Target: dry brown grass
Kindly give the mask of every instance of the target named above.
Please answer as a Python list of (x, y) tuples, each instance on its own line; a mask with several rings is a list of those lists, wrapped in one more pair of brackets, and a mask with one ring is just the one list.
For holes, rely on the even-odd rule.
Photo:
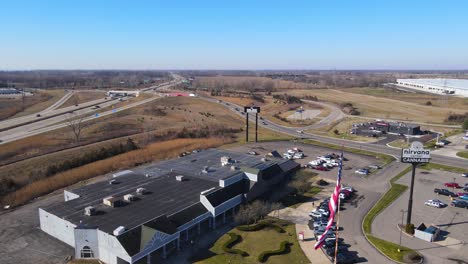
[(309, 95), (317, 96), (320, 101), (332, 102), (338, 105), (349, 102), (353, 104), (360, 111), (362, 116), (386, 119), (392, 119), (413, 121), (443, 124), (450, 113), (455, 113), (462, 114), (467, 111), (466, 107), (461, 109), (456, 106), (447, 105), (443, 107), (428, 106), (385, 97), (360, 94), (351, 92), (347, 92), (347, 89), (338, 90), (330, 89), (311, 89), (307, 90), (294, 90), (289, 92), (290, 94), (298, 96)]
[(126, 153), (107, 159), (99, 161), (83, 166), (36, 181), (2, 198), (2, 205), (8, 204), (12, 206), (17, 206), (25, 203), (35, 198), (53, 191), (76, 183), (88, 179), (114, 171), (133, 167), (144, 163), (176, 157), (183, 151), (188, 151), (199, 148), (208, 148), (217, 147), (223, 144), (227, 143), (227, 139), (221, 138), (209, 138), (205, 139), (177, 139), (151, 144), (144, 148)]
[(41, 111), (45, 109), (61, 98), (64, 94), (64, 90), (43, 90), (31, 96), (25, 97), (25, 108), (23, 112), (22, 107), (22, 98), (20, 97), (12, 99), (13, 98), (0, 98), (0, 120), (1, 120), (13, 117), (18, 117), (26, 115), (35, 113)]
[(91, 101), (101, 99), (107, 96), (105, 91), (94, 91), (90, 90), (88, 91), (80, 91), (76, 92), (62, 105), (58, 108), (63, 108), (68, 106), (72, 106), (76, 104), (80, 104)]
[[(168, 97), (162, 99), (95, 120), (89, 122), (90, 126), (84, 130), (81, 139), (81, 145), (85, 145), (110, 139), (132, 135), (149, 131), (153, 131), (156, 133), (170, 129), (175, 130), (185, 127), (214, 126), (223, 126), (227, 128), (238, 128), (243, 127), (243, 123), (240, 117), (231, 112), (222, 106), (201, 99), (185, 97)], [(73, 135), (70, 128), (66, 127), (54, 131), (26, 138), (12, 142), (0, 145), (0, 159), (3, 163), (23, 159), (29, 158), (64, 149), (76, 146), (73, 139)], [(207, 117), (200, 113), (209, 112), (215, 115)], [(160, 115), (162, 110), (167, 115)]]

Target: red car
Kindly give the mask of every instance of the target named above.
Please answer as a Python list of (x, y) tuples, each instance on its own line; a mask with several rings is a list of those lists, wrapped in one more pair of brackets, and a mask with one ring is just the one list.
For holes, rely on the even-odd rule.
[(468, 193), (464, 192), (460, 192), (458, 193), (457, 194), (458, 198), (459, 197), (468, 195)]
[(328, 169), (322, 166), (316, 166), (312, 168), (320, 171), (328, 171)]
[(444, 184), (445, 187), (456, 188), (461, 188), (458, 183), (454, 182), (449, 182)]

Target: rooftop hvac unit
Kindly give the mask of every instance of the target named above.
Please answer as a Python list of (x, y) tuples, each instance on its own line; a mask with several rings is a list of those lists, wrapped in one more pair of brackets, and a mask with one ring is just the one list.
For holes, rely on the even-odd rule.
[(132, 194), (127, 194), (123, 196), (124, 200), (129, 202), (134, 201), (135, 201), (136, 197)]
[(137, 188), (136, 191), (137, 194), (142, 195), (146, 193), (147, 192), (145, 188)]
[(85, 215), (90, 216), (95, 215), (96, 211), (96, 209), (94, 207), (90, 206), (89, 206), (85, 208), (84, 213)]
[(107, 197), (103, 199), (103, 204), (109, 206), (114, 207), (118, 206), (121, 201), (122, 200), (118, 197), (109, 196), (111, 197)]
[(231, 158), (227, 156), (222, 156), (221, 159), (221, 165), (224, 166), (225, 166), (232, 163)]
[(118, 227), (113, 231), (113, 235), (116, 236), (123, 234), (125, 232), (125, 228), (124, 226), (120, 226)]
[(182, 175), (177, 175), (176, 178), (176, 180), (180, 182), (184, 181), (184, 176)]

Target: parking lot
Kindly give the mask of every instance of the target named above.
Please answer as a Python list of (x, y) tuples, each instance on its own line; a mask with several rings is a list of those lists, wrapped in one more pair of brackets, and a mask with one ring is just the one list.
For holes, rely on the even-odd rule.
[[(462, 244), (468, 240), (468, 209), (454, 207), (450, 205), (450, 199), (448, 196), (438, 195), (434, 193), (434, 188), (443, 188), (453, 191), (453, 189), (445, 187), (443, 183), (456, 181), (461, 186), (468, 182), (468, 178), (464, 178), (459, 174), (437, 170), (425, 171), (418, 168), (415, 178), (415, 183), (413, 199), (413, 205), (412, 222), (416, 227), (423, 223), (427, 226), (432, 225), (438, 225), (441, 229), (441, 235), (438, 242), (431, 243), (415, 238), (404, 236), (403, 243), (405, 245), (418, 250), (424, 255), (430, 255), (432, 261), (436, 258), (437, 262), (429, 262), (432, 263), (457, 263), (451, 260), (465, 260), (464, 264), (468, 259), (468, 245)], [(407, 191), (402, 195), (381, 214), (375, 219), (372, 229), (382, 237), (394, 242), (398, 243), (399, 239), (399, 232), (396, 225), (402, 221), (402, 209), (406, 211), (408, 203), (409, 191)], [(429, 199), (438, 199), (449, 206), (441, 208), (430, 207), (424, 204)], [(410, 184), (410, 172), (396, 182), (409, 186)], [(455, 193), (464, 191), (461, 189), (455, 189)], [(406, 213), (403, 218), (406, 224)]]
[[(393, 262), (388, 260), (369, 244), (362, 233), (362, 220), (365, 215), (386, 190), (386, 185), (388, 180), (395, 175), (395, 171), (400, 171), (407, 165), (400, 163), (394, 163), (376, 171), (366, 177), (355, 173), (355, 170), (366, 167), (370, 165), (382, 165), (380, 161), (372, 157), (354, 154), (345, 152), (345, 158), (349, 160), (344, 162), (342, 176), (342, 184), (354, 187), (357, 191), (352, 198), (344, 203), (340, 215), (340, 226), (343, 228), (339, 235), (349, 247), (348, 251), (355, 255), (358, 263), (380, 263), (384, 264)], [(304, 165), (320, 156), (333, 152), (337, 153), (338, 151), (312, 145), (303, 144), (299, 144), (283, 141), (285, 142), (269, 142), (237, 146), (230, 149), (242, 152), (247, 152), (253, 150), (263, 155), (273, 150), (277, 150), (281, 154), (292, 148), (297, 147), (305, 152), (306, 158), (295, 160)], [(324, 178), (332, 184), (336, 181), (337, 173), (337, 167), (328, 171), (316, 171), (320, 178)], [(327, 186), (327, 193), (319, 193), (319, 196), (329, 197), (331, 194), (330, 186)], [(315, 204), (318, 205), (319, 201)]]

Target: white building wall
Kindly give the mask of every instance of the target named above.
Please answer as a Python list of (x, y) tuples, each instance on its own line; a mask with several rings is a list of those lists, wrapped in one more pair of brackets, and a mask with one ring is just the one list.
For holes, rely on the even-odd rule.
[(100, 260), (108, 264), (117, 264), (117, 257), (118, 257), (130, 263), (131, 263), (131, 257), (127, 253), (118, 240), (115, 236), (106, 233), (100, 230), (97, 230), (97, 234), (99, 246), (99, 256)]
[(79, 198), (80, 196), (76, 194), (66, 190), (64, 190), (64, 200), (65, 202), (68, 201)]
[(86, 246), (90, 248), (93, 252), (94, 258), (99, 259), (99, 245), (97, 233), (97, 229), (85, 229), (75, 228), (74, 232), (75, 240), (75, 258), (81, 258), (81, 250)]
[(69, 245), (75, 248), (75, 242), (74, 231), (75, 225), (48, 212), (40, 208), (39, 209), (39, 214), (40, 226), (41, 230), (52, 236)]

